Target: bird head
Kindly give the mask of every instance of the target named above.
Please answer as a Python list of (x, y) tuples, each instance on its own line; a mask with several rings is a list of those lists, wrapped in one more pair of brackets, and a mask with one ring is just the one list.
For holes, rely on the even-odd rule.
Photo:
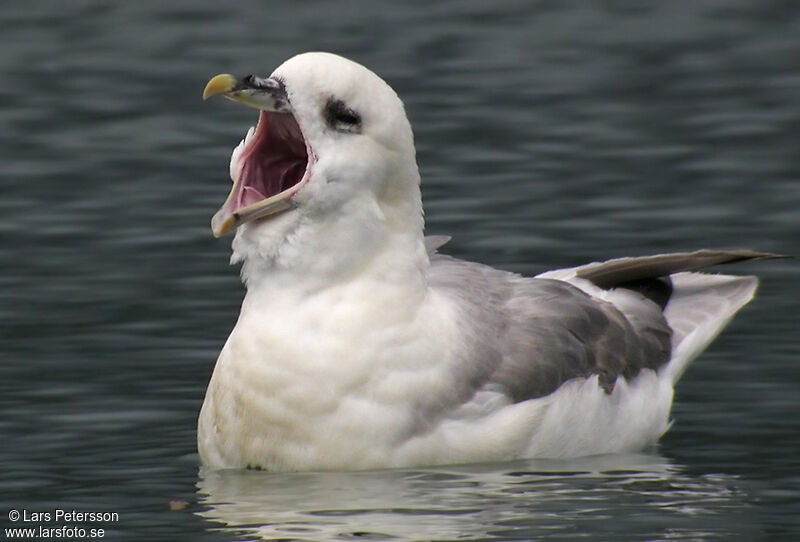
[[(276, 245), (307, 223), (327, 227), (349, 216), (366, 228), (372, 223), (397, 219), (422, 221), (413, 136), (402, 102), (388, 84), (365, 67), (339, 56), (327, 53), (305, 53), (289, 59), (267, 77), (251, 75), (241, 78), (226, 74), (215, 76), (208, 83), (203, 94), (204, 99), (218, 95), (259, 110), (258, 122), (233, 151), (229, 165), (233, 186), (227, 199), (212, 220), (212, 232), (218, 237), (246, 228), (270, 240), (269, 244)], [(343, 231), (344, 236), (362, 237), (363, 233)]]

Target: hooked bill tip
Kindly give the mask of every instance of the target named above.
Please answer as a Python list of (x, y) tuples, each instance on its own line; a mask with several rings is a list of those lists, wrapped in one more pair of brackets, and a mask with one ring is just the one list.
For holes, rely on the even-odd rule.
[(237, 83), (236, 78), (230, 74), (219, 74), (209, 80), (204, 89), (202, 97), (205, 100), (216, 95), (228, 93), (234, 89)]

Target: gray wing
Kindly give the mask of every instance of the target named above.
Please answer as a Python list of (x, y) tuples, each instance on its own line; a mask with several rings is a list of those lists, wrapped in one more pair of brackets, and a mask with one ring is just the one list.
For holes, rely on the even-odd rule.
[(690, 252), (653, 255), (654, 256), (620, 258), (598, 263), (589, 264), (576, 269), (576, 276), (589, 280), (601, 288), (607, 288), (658, 277), (664, 277), (675, 273), (701, 270), (712, 266), (750, 260), (774, 259), (787, 258), (787, 256), (778, 254), (739, 249), (740, 250), (701, 250)]
[[(604, 289), (615, 289), (615, 305), (590, 296), (567, 282), (550, 278), (529, 278), (437, 254), (431, 256), (430, 286), (459, 306), (464, 342), (458, 364), (453, 370), (454, 394), (463, 402), (484, 387), (500, 388), (511, 400), (518, 402), (550, 394), (568, 380), (598, 375), (600, 385), (609, 393), (619, 377), (632, 378), (645, 368), (657, 369), (670, 361), (672, 332), (662, 312), (673, 293), (670, 274), (699, 270), (710, 266), (747, 260), (781, 258), (786, 256), (745, 250), (719, 251), (702, 250), (694, 252), (617, 259), (554, 272), (557, 277), (571, 276), (587, 280)], [(429, 243), (429, 250), (439, 246), (443, 237)]]
[(511, 297), (506, 304), (509, 325), (500, 342), (504, 360), (490, 380), (503, 386), (516, 402), (550, 394), (569, 379), (598, 375), (600, 385), (610, 394), (618, 377), (633, 378), (644, 368), (657, 368), (669, 361), (671, 350), (671, 332), (659, 306), (637, 293), (629, 292), (635, 299), (624, 314), (610, 303), (593, 298), (566, 282), (548, 279), (519, 279)]
[(458, 367), (454, 367), (454, 382), (460, 385), (462, 400), (486, 386), (498, 387), (515, 402), (548, 395), (570, 379), (598, 375), (601, 386), (610, 393), (619, 375), (630, 379), (644, 368), (655, 368), (667, 362), (670, 356), (670, 331), (658, 305), (635, 292), (630, 292), (632, 310), (626, 310), (627, 317), (611, 304), (591, 297), (572, 285), (560, 280), (529, 278), (436, 254), (431, 259), (430, 286), (459, 305), (465, 343)]
[(440, 248), (447, 243), (453, 238), (447, 235), (433, 235), (431, 236), (424, 236), (424, 242), (426, 251), (429, 255), (435, 253)]

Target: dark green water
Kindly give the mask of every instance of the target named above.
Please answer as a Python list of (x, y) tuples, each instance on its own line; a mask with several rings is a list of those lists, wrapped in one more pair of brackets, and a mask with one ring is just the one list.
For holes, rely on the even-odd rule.
[[(745, 247), (800, 255), (800, 4), (789, 2), (595, 2), (424, 2), (386, 5), (363, 2), (3, 2), (0, 8), (0, 525), (37, 525), (7, 520), (10, 509), (44, 512), (57, 508), (118, 512), (120, 521), (100, 524), (108, 540), (241, 540), (256, 537), (311, 540), (573, 540), (794, 540), (800, 537), (800, 341), (798, 319), (800, 268), (796, 260), (743, 265), (738, 270), (762, 276), (761, 294), (687, 373), (676, 392), (675, 424), (658, 449), (641, 455), (562, 462), (534, 462), (347, 474), (198, 473), (195, 420), (217, 354), (235, 321), (242, 294), (236, 269), (228, 267), (229, 241), (212, 239), (208, 221), (228, 192), (228, 155), (256, 116), (244, 108), (199, 101), (207, 78), (221, 72), (268, 74), (287, 57), (306, 50), (329, 50), (356, 59), (382, 75), (403, 97), (416, 132), (429, 232), (454, 234), (449, 253), (528, 274), (609, 257), (708, 247)], [(186, 501), (185, 509), (171, 511), (169, 501)]]

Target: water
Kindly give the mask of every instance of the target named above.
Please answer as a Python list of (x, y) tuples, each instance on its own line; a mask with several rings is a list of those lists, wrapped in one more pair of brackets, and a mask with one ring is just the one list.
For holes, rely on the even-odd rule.
[(255, 120), (254, 112), (222, 102), (203, 104), (199, 98), (205, 81), (218, 72), (267, 74), (284, 59), (302, 50), (331, 50), (361, 61), (386, 78), (403, 97), (416, 132), (429, 232), (454, 234), (449, 253), (527, 274), (614, 256), (732, 245), (800, 255), (800, 33), (800, 6), (786, 2), (653, 2), (629, 2), (411, 2), (389, 7), (366, 1), (338, 3), (176, 2), (4, 2), (0, 7), (0, 357), (0, 517), (5, 528), (9, 509), (44, 511), (60, 508), (119, 512), (120, 521), (102, 524), (109, 540), (241, 540), (255, 537), (312, 540), (530, 540), (587, 537), (598, 540), (792, 540), (800, 536), (800, 442), (797, 308), (800, 268), (795, 260), (738, 266), (763, 278), (760, 295), (680, 381), (674, 411), (676, 423), (657, 449), (638, 455), (564, 462), (530, 462), (362, 473), (288, 474), (199, 472), (194, 440), (196, 417), (217, 354), (235, 320), (242, 293), (235, 268), (228, 267), (229, 241), (211, 239), (208, 220), (228, 192), (228, 152)]

